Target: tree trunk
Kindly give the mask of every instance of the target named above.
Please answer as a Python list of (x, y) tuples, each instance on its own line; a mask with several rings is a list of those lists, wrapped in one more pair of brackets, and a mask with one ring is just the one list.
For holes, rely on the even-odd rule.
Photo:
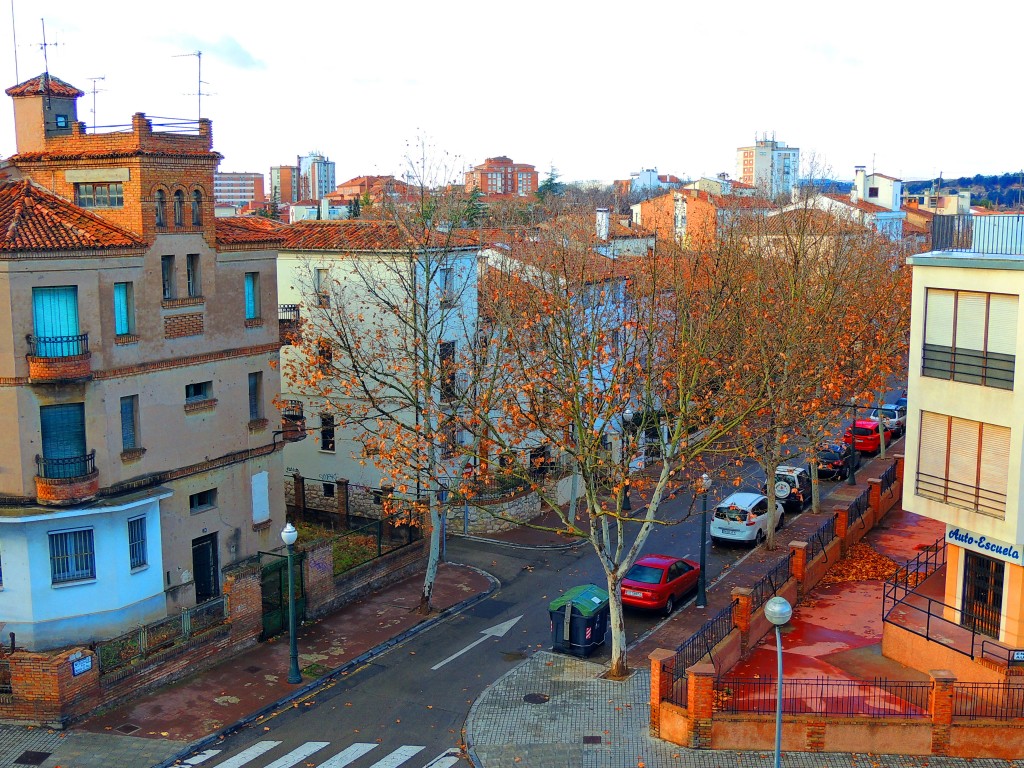
[(626, 654), (626, 637), (620, 590), (620, 581), (616, 576), (609, 574), (607, 578), (607, 585), (609, 596), (609, 629), (611, 637), (611, 656), (609, 672), (609, 677), (616, 679), (625, 678), (629, 671)]
[(440, 552), (440, 544), (441, 524), (440, 520), (441, 506), (437, 500), (429, 505), (430, 525), (430, 533), (428, 559), (419, 608), (419, 613), (428, 614), (432, 611), (431, 600), (434, 583), (437, 574)]

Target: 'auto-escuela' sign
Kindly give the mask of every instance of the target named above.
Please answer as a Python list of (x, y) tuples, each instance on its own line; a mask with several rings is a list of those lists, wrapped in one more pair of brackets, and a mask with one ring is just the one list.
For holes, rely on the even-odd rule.
[(1020, 546), (991, 539), (983, 535), (973, 533), (958, 527), (947, 526), (946, 537), (946, 542), (992, 557), (1020, 565), (1024, 563)]

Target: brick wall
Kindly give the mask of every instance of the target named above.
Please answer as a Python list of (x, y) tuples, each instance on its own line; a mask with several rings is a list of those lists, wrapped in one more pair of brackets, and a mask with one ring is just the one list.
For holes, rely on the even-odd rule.
[(201, 335), (204, 331), (204, 313), (188, 313), (164, 316), (164, 334), (167, 339)]

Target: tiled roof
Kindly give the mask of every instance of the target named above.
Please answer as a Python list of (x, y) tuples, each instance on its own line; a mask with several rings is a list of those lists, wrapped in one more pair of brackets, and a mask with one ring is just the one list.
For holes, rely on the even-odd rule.
[(902, 223), (903, 233), (904, 236), (913, 235), (925, 235), (929, 234), (929, 228), (913, 223), (908, 220), (904, 220)]
[(845, 204), (853, 208), (866, 213), (888, 213), (893, 212), (888, 208), (859, 199), (856, 203), (851, 200), (848, 195), (834, 194), (828, 194), (826, 197)]
[(15, 97), (39, 95), (47, 95), (65, 97), (81, 97), (85, 92), (47, 73), (43, 73), (35, 77), (9, 88), (5, 92), (8, 96)]
[(878, 178), (883, 178), (892, 181), (901, 181), (901, 179), (897, 177), (893, 177), (885, 174), (878, 173), (874, 173), (870, 175)]
[(0, 183), (0, 252), (9, 253), (13, 252), (145, 247), (145, 243), (140, 238), (65, 200), (26, 181)]
[(261, 216), (235, 217), (218, 218), (215, 222), (216, 242), (222, 245), (233, 245), (263, 243), (274, 244), (280, 244), (285, 242), (288, 226), (278, 221)]
[(192, 151), (176, 148), (172, 150), (145, 150), (136, 148), (114, 150), (110, 149), (83, 150), (52, 152), (41, 151), (20, 153), (9, 157), (7, 161), (14, 165), (39, 161), (95, 159), (106, 158), (159, 157), (164, 157), (171, 154), (176, 157), (182, 156), (222, 158), (219, 152), (202, 150), (198, 151)]
[(403, 251), (425, 247), (438, 248), (460, 248), (475, 247), (479, 241), (472, 231), (458, 230), (448, 233), (436, 231), (414, 234), (395, 223), (360, 219), (352, 220), (309, 220), (297, 222), (288, 227), (283, 250), (360, 251)]
[(838, 235), (842, 233), (864, 233), (870, 231), (860, 224), (818, 209), (801, 207), (785, 211), (779, 214), (766, 216), (757, 220), (760, 233), (768, 236), (804, 234), (829, 235)]

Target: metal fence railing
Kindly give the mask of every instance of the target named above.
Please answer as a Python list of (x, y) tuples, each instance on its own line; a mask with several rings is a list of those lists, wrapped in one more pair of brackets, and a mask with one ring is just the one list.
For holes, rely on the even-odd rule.
[[(897, 681), (885, 679), (863, 680), (839, 680), (826, 678), (804, 679), (784, 679), (782, 683), (782, 710), (784, 714), (798, 714), (813, 713), (817, 715), (916, 718), (929, 717), (929, 698), (932, 688), (932, 681)], [(767, 714), (776, 712), (778, 687), (775, 677), (722, 679), (714, 684), (714, 711), (729, 713), (748, 713)]]
[(986, 718), (1003, 720), (1024, 718), (1024, 684), (1008, 682), (990, 683), (953, 683), (953, 719), (970, 720)]
[(174, 646), (225, 622), (228, 610), (226, 597), (222, 595), (190, 608), (185, 609), (179, 614), (144, 625), (109, 640), (97, 643), (95, 650), (99, 659), (100, 671), (104, 674), (124, 668), (155, 653)]
[(29, 356), (44, 358), (59, 358), (83, 355), (89, 353), (88, 333), (75, 335), (59, 336), (38, 336), (28, 335)]
[(96, 471), (95, 462), (96, 453), (95, 449), (84, 455), (53, 458), (36, 455), (37, 476), (44, 479), (68, 479), (86, 477)]
[(836, 522), (836, 516), (834, 515), (808, 537), (808, 545), (806, 557), (808, 562), (812, 561), (819, 554), (824, 551), (827, 546), (836, 536), (835, 530)]
[(338, 576), (351, 569), (409, 545), (421, 539), (422, 522), (411, 508), (406, 510), (404, 506), (376, 520), (372, 520), (358, 527), (331, 537), (332, 549), (333, 575)]
[(935, 215), (932, 222), (932, 250), (937, 251), (967, 251), (991, 254), (1024, 254), (1024, 215), (1016, 214), (979, 215), (967, 214), (956, 214), (952, 215)]
[(941, 477), (918, 471), (916, 475), (916, 490), (917, 495), (1000, 519), (1004, 518), (1006, 513), (1007, 499), (1006, 493), (959, 482), (946, 477)]
[(863, 517), (869, 506), (869, 489), (865, 488), (857, 498), (852, 501), (848, 507), (848, 527), (852, 528), (856, 522), (860, 522), (862, 526), (865, 525), (863, 521)]
[(687, 668), (695, 664), (706, 655), (734, 629), (732, 610), (737, 601), (733, 601), (707, 621), (703, 626), (676, 649), (673, 676), (674, 682), (685, 678)]
[(10, 661), (6, 658), (0, 657), (0, 695), (8, 695), (12, 693), (10, 666)]
[(897, 475), (897, 469), (896, 462), (895, 461), (880, 475), (880, 493), (884, 493), (889, 492), (893, 485), (895, 484)]
[(751, 589), (751, 610), (756, 611), (769, 599), (776, 594), (781, 587), (789, 580), (791, 573), (790, 569), (792, 556), (792, 551), (784, 557), (753, 585)]

